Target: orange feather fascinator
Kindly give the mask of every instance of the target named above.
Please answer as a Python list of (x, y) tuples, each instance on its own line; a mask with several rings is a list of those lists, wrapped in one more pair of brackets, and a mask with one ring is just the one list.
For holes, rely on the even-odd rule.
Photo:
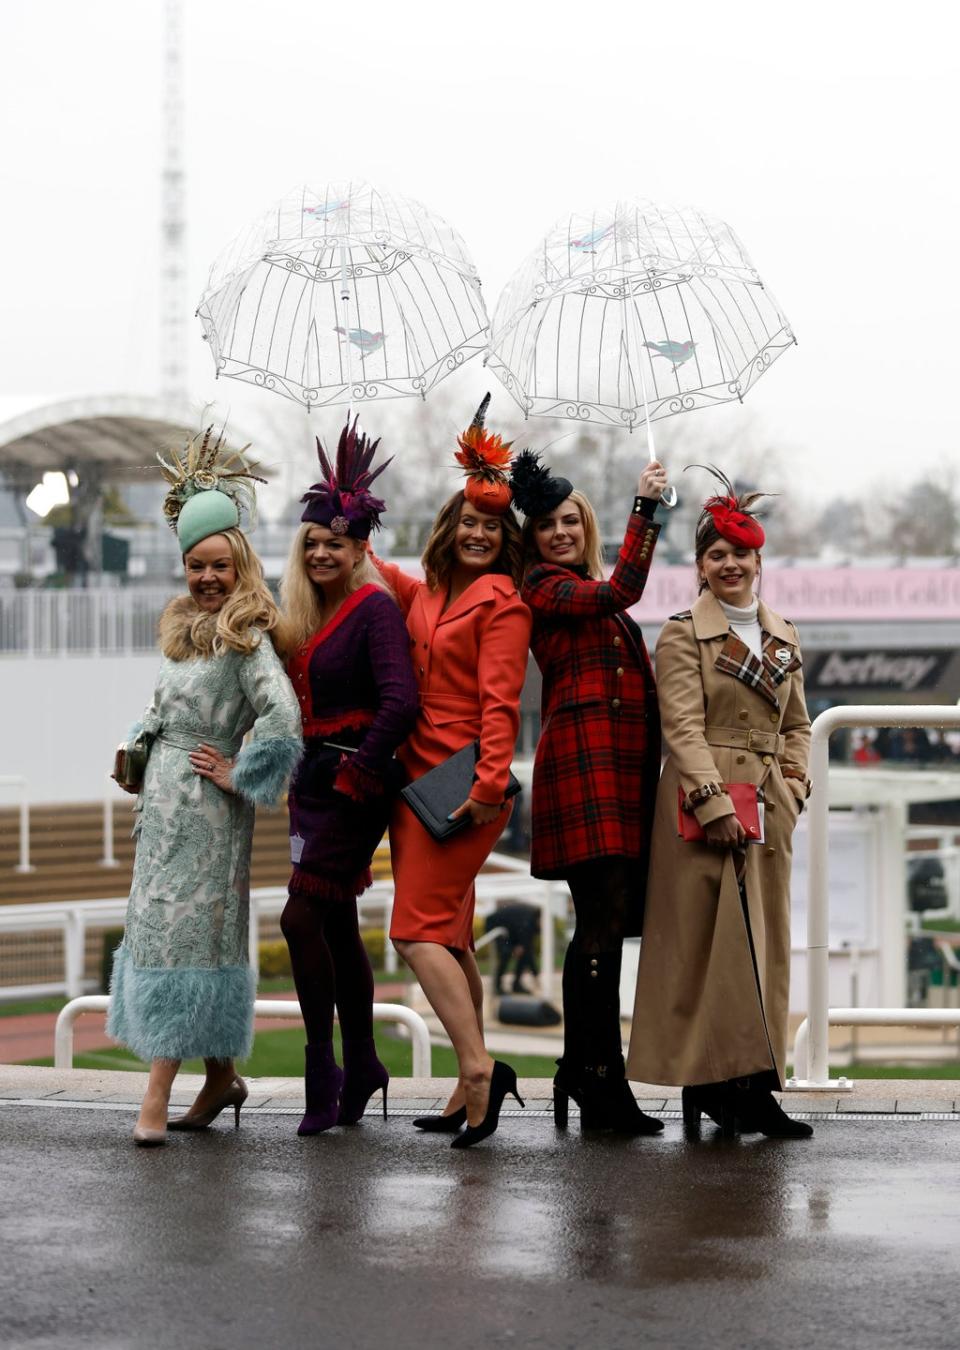
[(455, 458), (465, 471), (467, 481), (464, 488), (464, 496), (476, 509), (491, 514), (502, 514), (510, 507), (512, 496), (507, 476), (512, 442), (503, 442), (501, 436), (486, 432), (484, 425), (485, 416), (490, 400), (490, 394), (486, 393), (469, 428), (458, 437), (459, 451), (455, 452)]

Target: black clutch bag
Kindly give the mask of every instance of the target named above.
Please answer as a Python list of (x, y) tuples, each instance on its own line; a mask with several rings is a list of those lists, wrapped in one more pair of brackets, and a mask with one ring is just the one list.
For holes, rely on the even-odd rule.
[(142, 731), (134, 738), (119, 745), (116, 752), (113, 771), (111, 777), (122, 787), (131, 791), (139, 791), (142, 787), (146, 766), (154, 736)]
[[(448, 816), (466, 801), (476, 780), (475, 767), (480, 745), (476, 741), (469, 744), (446, 760), (402, 789), (401, 796), (433, 838), (442, 842), (471, 824), (468, 813), (454, 821), (447, 820)], [(505, 794), (505, 802), (521, 792), (521, 784), (511, 771)]]

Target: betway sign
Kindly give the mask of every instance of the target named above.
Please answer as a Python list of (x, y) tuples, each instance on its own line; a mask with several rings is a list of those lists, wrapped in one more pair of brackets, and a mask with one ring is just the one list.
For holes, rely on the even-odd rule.
[(949, 649), (894, 651), (879, 650), (863, 651), (831, 651), (808, 658), (805, 667), (805, 684), (808, 689), (836, 690), (845, 689), (886, 688), (906, 693), (933, 688), (937, 685), (952, 655)]
[[(844, 620), (912, 622), (926, 620), (960, 620), (960, 568), (807, 568), (779, 567), (772, 558), (764, 564), (761, 596), (774, 610), (795, 623)], [(631, 611), (640, 623), (662, 621), (672, 614), (689, 607), (697, 597), (694, 566), (660, 566), (655, 555), (642, 601)]]

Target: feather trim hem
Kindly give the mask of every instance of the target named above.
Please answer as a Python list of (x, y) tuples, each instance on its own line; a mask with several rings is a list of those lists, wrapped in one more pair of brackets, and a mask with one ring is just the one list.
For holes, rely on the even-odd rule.
[(235, 792), (257, 805), (268, 806), (276, 804), (303, 753), (303, 743), (299, 737), (276, 737), (261, 739), (255, 739), (241, 749), (234, 763), (231, 777)]
[(249, 965), (199, 968), (137, 967), (123, 943), (115, 954), (110, 991), (111, 1000), (106, 1029), (108, 1034), (131, 1049), (141, 1060), (202, 1058), (245, 1059), (252, 1048), (255, 977)]

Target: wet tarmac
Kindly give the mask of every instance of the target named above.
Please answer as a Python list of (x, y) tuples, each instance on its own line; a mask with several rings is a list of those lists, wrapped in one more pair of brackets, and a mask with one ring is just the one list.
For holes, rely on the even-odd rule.
[(556, 1134), (549, 1119), (510, 1117), (495, 1138), (469, 1152), (451, 1152), (448, 1139), (418, 1135), (403, 1116), (298, 1141), (294, 1115), (264, 1114), (196, 1136), (172, 1136), (165, 1149), (137, 1150), (129, 1143), (132, 1111), (18, 1106), (0, 1110), (0, 1343), (7, 1347), (243, 1349), (248, 1347), (615, 1347), (859, 1347), (956, 1347), (960, 1261), (960, 1129), (955, 1121), (837, 1120), (818, 1122), (812, 1141), (721, 1140), (708, 1130), (700, 1143), (686, 1141), (676, 1121), (656, 1140)]

